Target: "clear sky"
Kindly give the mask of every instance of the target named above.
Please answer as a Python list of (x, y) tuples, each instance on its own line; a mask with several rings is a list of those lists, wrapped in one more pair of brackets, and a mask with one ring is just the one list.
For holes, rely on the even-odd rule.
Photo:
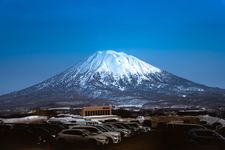
[(129, 54), (134, 55), (155, 66), (196, 82), (215, 87), (225, 88), (225, 0), (50, 0), (0, 0), (0, 95), (24, 88), (44, 80), (64, 70), (82, 60), (86, 58), (97, 50), (113, 49), (119, 51), (123, 51)]

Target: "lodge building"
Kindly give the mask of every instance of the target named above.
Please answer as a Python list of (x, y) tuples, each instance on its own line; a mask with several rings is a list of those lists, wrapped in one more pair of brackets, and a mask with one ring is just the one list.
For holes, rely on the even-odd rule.
[(91, 107), (86, 107), (82, 108), (81, 112), (80, 113), (81, 116), (91, 116), (106, 115), (112, 115), (112, 107), (110, 106), (93, 106)]

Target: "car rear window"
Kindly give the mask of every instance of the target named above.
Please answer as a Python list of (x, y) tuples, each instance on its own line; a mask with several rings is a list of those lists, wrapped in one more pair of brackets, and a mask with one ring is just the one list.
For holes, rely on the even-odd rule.
[(80, 131), (70, 130), (72, 131), (64, 131), (63, 134), (74, 135), (82, 135), (82, 132)]

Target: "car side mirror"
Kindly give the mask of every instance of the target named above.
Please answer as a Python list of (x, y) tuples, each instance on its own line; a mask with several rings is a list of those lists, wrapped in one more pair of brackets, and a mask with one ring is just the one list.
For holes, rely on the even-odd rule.
[(83, 137), (88, 136), (86, 134), (82, 134)]

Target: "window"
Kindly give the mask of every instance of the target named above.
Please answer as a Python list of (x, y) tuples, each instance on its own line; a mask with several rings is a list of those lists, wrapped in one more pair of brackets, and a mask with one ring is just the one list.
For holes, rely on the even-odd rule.
[(97, 128), (103, 132), (108, 132), (106, 129), (100, 126), (97, 126)]
[(214, 137), (219, 136), (214, 133), (215, 132), (205, 131), (198, 131), (195, 133), (199, 136), (212, 137)]
[(89, 130), (91, 132), (95, 133), (99, 132), (99, 130), (95, 128), (87, 128), (87, 130)]
[(82, 127), (76, 128), (76, 127), (72, 129), (84, 129), (90, 131), (88, 132), (97, 133), (99, 132), (99, 130), (95, 128), (90, 128), (92, 127), (88, 128), (90, 127)]
[(80, 131), (70, 130), (72, 131), (64, 131), (63, 134), (74, 135), (82, 135), (82, 132)]

